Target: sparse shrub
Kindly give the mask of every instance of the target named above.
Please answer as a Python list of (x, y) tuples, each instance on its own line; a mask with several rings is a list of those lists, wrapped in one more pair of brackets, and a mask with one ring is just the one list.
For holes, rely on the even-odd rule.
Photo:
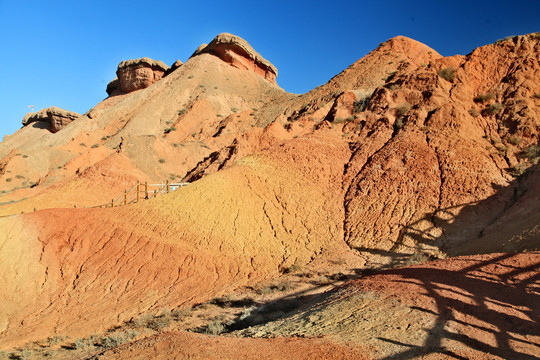
[(25, 177), (21, 175), (16, 175), (16, 177), (15, 175), (16, 179), (24, 179)]
[(468, 110), (469, 114), (474, 117), (476, 117), (480, 115), (480, 114), (476, 109), (472, 108)]
[(411, 104), (407, 103), (403, 103), (401, 104), (395, 108), (396, 112), (396, 115), (399, 117), (403, 117), (407, 115), (411, 109), (412, 108)]
[(258, 290), (258, 293), (262, 295), (266, 295), (277, 292), (286, 292), (291, 290), (294, 289), (294, 285), (291, 282), (287, 281), (283, 281), (276, 284), (272, 284), (264, 287)]
[(99, 146), (99, 144), (94, 144), (90, 147), (93, 148), (98, 148)]
[(152, 315), (147, 313), (147, 314), (142, 315), (139, 317), (133, 320), (132, 321), (133, 325), (140, 328), (146, 327), (147, 322), (150, 321), (153, 316)]
[(103, 141), (107, 140), (107, 137), (102, 137), (101, 140)]
[(345, 119), (340, 117), (338, 118), (337, 118), (332, 122), (337, 123), (342, 123), (346, 120)]
[(183, 115), (186, 111), (186, 109), (184, 108), (180, 110), (179, 109), (178, 114), (179, 116)]
[(484, 111), (487, 115), (495, 115), (499, 113), (503, 108), (503, 105), (500, 103), (492, 103), (494, 104), (490, 104)]
[(407, 266), (424, 263), (429, 261), (430, 259), (429, 255), (428, 255), (424, 253), (414, 253), (407, 257), (401, 265), (403, 266)]
[(189, 78), (187, 79), (192, 79), (193, 77), (193, 75), (191, 75), (187, 77)]
[(172, 311), (171, 312), (171, 316), (177, 320), (180, 321), (187, 317), (191, 315), (192, 311), (192, 309), (188, 308), (184, 309), (175, 309)]
[(491, 100), (494, 98), (494, 94), (492, 93), (488, 93), (484, 94), (480, 94), (476, 96), (473, 100), (478, 103), (483, 103)]
[(86, 339), (77, 338), (74, 343), (74, 345), (73, 345), (75, 349), (83, 349), (87, 347), (89, 345), (87, 341), (84, 340)]
[(441, 69), (438, 73), (438, 75), (444, 79), (450, 82), (453, 82), (455, 78), (455, 73), (456, 69), (453, 67), (447, 67), (443, 69)]
[(127, 333), (121, 332), (119, 333), (112, 334), (110, 335), (102, 338), (100, 342), (100, 345), (105, 348), (111, 348), (116, 347), (130, 340), (130, 339)]
[(159, 163), (164, 163), (167, 161), (165, 159), (161, 158), (157, 161), (159, 161)]
[(517, 135), (513, 135), (508, 138), (508, 143), (509, 143), (516, 146), (520, 144), (522, 139), (518, 136)]
[(24, 154), (26, 155), (21, 156), (24, 158), (28, 158), (28, 155)]
[(174, 126), (173, 127), (167, 128), (164, 130), (164, 133), (167, 134), (171, 132), (171, 131), (175, 131), (176, 129)]
[(199, 86), (199, 87), (204, 88), (206, 87), (206, 85), (202, 84), (200, 85)]
[(527, 168), (527, 165), (524, 163), (518, 163), (514, 165), (507, 171), (513, 176), (516, 177), (518, 177), (522, 175), (526, 172)]
[(87, 145), (85, 143), (81, 142), (80, 145), (81, 146), (86, 147)]
[(234, 113), (235, 113), (239, 110), (238, 109), (234, 107), (230, 109), (232, 110), (231, 111)]
[(353, 105), (353, 113), (357, 113), (362, 112), (366, 109), (369, 103), (370, 98), (369, 97), (365, 97), (355, 101)]
[(402, 118), (397, 118), (399, 119), (396, 119), (393, 126), (395, 127), (393, 128), (397, 130), (403, 127), (403, 122)]
[(296, 263), (285, 269), (284, 268), (283, 273), (286, 274), (291, 273), (295, 273), (301, 270), (302, 266)]
[(175, 148), (180, 146), (181, 144), (176, 142), (172, 144), (174, 146), (172, 147), (176, 147)]
[(163, 315), (158, 317), (154, 317), (149, 320), (146, 324), (146, 327), (156, 331), (158, 331), (169, 326), (169, 325), (171, 321), (170, 313), (170, 311), (168, 316)]
[(540, 155), (540, 147), (537, 145), (532, 145), (528, 147), (521, 153), (522, 156), (526, 158), (533, 163), (536, 164)]
[(7, 182), (11, 182), (12, 180), (12, 178), (6, 178), (5, 181)]
[(205, 332), (206, 334), (213, 335), (218, 335), (224, 332), (225, 328), (221, 321), (217, 320), (215, 320), (213, 321), (207, 325)]

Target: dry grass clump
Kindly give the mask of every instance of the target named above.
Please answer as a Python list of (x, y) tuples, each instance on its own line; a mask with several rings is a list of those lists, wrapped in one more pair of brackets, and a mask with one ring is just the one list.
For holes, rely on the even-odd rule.
[(455, 77), (455, 73), (456, 69), (453, 67), (447, 67), (443, 69), (441, 69), (438, 73), (438, 75), (444, 79), (450, 82), (454, 82)]
[(491, 100), (494, 98), (494, 94), (492, 93), (488, 93), (484, 94), (480, 94), (476, 96), (473, 100), (478, 103), (483, 103)]

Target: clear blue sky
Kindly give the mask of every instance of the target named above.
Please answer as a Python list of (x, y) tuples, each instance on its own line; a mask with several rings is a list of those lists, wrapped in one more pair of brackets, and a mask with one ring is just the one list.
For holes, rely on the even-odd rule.
[(475, 48), (508, 36), (540, 31), (540, 0), (484, 1), (339, 1), (211, 1), (71, 0), (0, 0), (0, 138), (17, 130), (29, 105), (35, 105), (35, 110), (55, 106), (83, 113), (106, 97), (105, 87), (114, 76), (119, 61), (145, 56), (171, 64), (177, 59), (185, 61), (201, 43), (207, 43), (220, 32), (229, 32), (243, 37), (260, 53), (279, 68), (278, 84), (287, 91), (301, 94), (325, 82), (387, 39), (397, 35), (404, 35), (425, 43), (443, 55), (467, 54)]

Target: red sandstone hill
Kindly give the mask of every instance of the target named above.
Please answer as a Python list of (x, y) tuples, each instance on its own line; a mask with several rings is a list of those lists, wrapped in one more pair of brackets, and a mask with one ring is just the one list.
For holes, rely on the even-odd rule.
[[(27, 213), (0, 219), (0, 283), (0, 348), (9, 349), (56, 336), (66, 336), (68, 342), (131, 323), (136, 317), (168, 308), (187, 309), (221, 295), (246, 291), (260, 283), (293, 276), (298, 269), (321, 276), (357, 274), (426, 260), (464, 254), (528, 251), (540, 248), (538, 206), (540, 175), (537, 169), (540, 92), (540, 40), (538, 34), (518, 36), (476, 49), (470, 55), (445, 58), (423, 44), (404, 37), (392, 38), (325, 84), (304, 95), (289, 94), (276, 85), (277, 70), (242, 39), (223, 33), (208, 45), (202, 45), (188, 61), (171, 66), (146, 58), (123, 62), (107, 90), (109, 97), (81, 116), (53, 122), (60, 112), (28, 115), (23, 128), (0, 143), (0, 215)], [(80, 209), (108, 202), (139, 180), (152, 182), (167, 179), (192, 183), (165, 196), (113, 209)], [(297, 343), (300, 348), (313, 341), (314, 346), (349, 358), (360, 351), (379, 357), (373, 338), (384, 335), (377, 330), (357, 348), (344, 348), (339, 344), (353, 341), (348, 329), (360, 330), (361, 321), (353, 319), (353, 325), (328, 333), (316, 327), (306, 335), (338, 335), (338, 344), (309, 340)], [(186, 344), (215, 341), (170, 332), (155, 340), (166, 358), (169, 349), (160, 339)], [(530, 283), (537, 284), (536, 254), (524, 253), (512, 267), (533, 272)], [(421, 276), (437, 266), (454, 267), (460, 262), (452, 258), (415, 272), (414, 282), (436, 282)], [(472, 339), (459, 346), (502, 357), (506, 352), (489, 351), (501, 343), (487, 341), (475, 349)], [(268, 343), (251, 340), (224, 340), (224, 348), (259, 346), (267, 350)], [(413, 315), (430, 323), (435, 307)], [(538, 326), (538, 318), (521, 324), (527, 334)], [(497, 288), (510, 297), (512, 285), (502, 282)], [(438, 343), (439, 347), (461, 354), (454, 345)], [(535, 311), (529, 303), (516, 305), (526, 313)], [(328, 309), (328, 304), (313, 298), (312, 306)], [(140, 338), (141, 354), (147, 354), (148, 341)], [(397, 307), (381, 302), (381, 308), (391, 314)], [(358, 313), (348, 299), (335, 298)], [(391, 317), (376, 326), (394, 326)], [(536, 337), (518, 340), (538, 345)], [(285, 336), (300, 334), (297, 329), (283, 332)], [(275, 345), (284, 349), (289, 345), (277, 339)], [(397, 281), (396, 297), (403, 293)], [(521, 353), (522, 348), (503, 347)], [(536, 286), (525, 290), (537, 294)], [(511, 330), (497, 327), (505, 335)], [(474, 284), (466, 288), (474, 294)], [(523, 352), (531, 355), (528, 344)], [(420, 339), (413, 346), (424, 346)]]

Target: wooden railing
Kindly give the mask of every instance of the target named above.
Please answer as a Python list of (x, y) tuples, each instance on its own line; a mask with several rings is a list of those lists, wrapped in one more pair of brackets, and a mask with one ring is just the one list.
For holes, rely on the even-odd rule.
[(179, 187), (188, 185), (188, 183), (171, 183), (167, 180), (165, 183), (157, 184), (152, 184), (137, 182), (137, 184), (130, 189), (125, 191), (121, 196), (116, 199), (113, 199), (107, 203), (89, 207), (92, 208), (114, 207), (136, 203), (143, 200), (154, 198), (162, 194), (166, 194), (177, 189)]
[[(189, 185), (189, 183), (170, 183), (168, 180), (159, 184), (148, 184), (148, 182), (143, 183), (139, 182), (129, 190), (125, 190), (123, 194), (116, 199), (113, 199), (109, 202), (103, 204), (92, 206), (87, 206), (82, 208), (102, 208), (122, 206), (139, 202), (141, 200), (151, 199), (163, 194), (167, 194), (175, 190), (179, 187)], [(12, 216), (18, 214), (9, 214), (7, 215), (0, 215), (0, 218)], [(77, 208), (77, 204), (72, 207)], [(38, 209), (34, 208), (34, 212)], [(22, 215), (24, 212), (20, 211)]]

